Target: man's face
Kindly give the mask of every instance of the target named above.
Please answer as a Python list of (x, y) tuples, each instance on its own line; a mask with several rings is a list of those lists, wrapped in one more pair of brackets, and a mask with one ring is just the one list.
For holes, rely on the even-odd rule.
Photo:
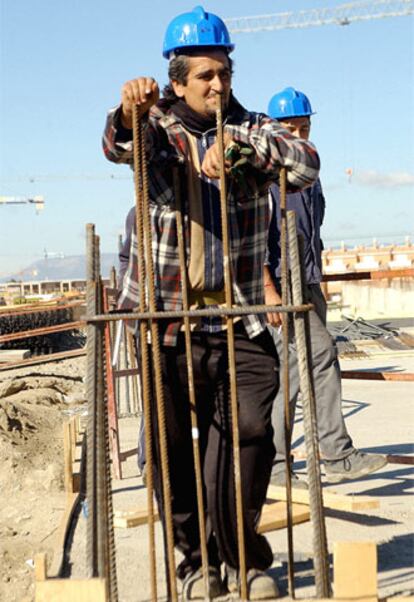
[(284, 120), (279, 120), (279, 122), (283, 127), (291, 132), (294, 136), (308, 140), (310, 133), (310, 127), (311, 125), (309, 115), (304, 117), (296, 117), (288, 118)]
[(189, 65), (189, 71), (186, 85), (181, 84), (173, 80), (172, 84), (175, 94), (186, 101), (189, 107), (201, 115), (207, 117), (213, 116), (219, 105), (220, 95), (223, 99), (223, 108), (227, 107), (229, 100), (231, 89), (231, 71), (227, 54), (220, 50), (214, 50), (198, 55), (188, 57)]

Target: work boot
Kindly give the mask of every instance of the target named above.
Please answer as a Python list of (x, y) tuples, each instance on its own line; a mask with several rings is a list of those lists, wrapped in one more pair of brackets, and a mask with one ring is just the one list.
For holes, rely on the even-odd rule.
[[(204, 586), (203, 571), (202, 566), (200, 568), (187, 574), (183, 582), (182, 595), (182, 602), (202, 599), (206, 599)], [(210, 598), (215, 598), (223, 594), (224, 590), (219, 570), (215, 567), (209, 567)]]
[[(257, 569), (250, 569), (247, 573), (247, 589), (248, 599), (252, 601), (275, 599), (279, 597), (279, 592), (277, 584), (273, 578), (265, 572)], [(226, 565), (226, 573), (225, 580), (229, 594), (240, 593), (240, 584), (237, 570)]]
[(346, 480), (355, 480), (378, 470), (387, 464), (386, 456), (377, 454), (368, 454), (356, 449), (348, 456), (340, 460), (331, 461), (325, 460), (324, 462), (327, 481), (331, 483), (337, 483)]
[[(270, 482), (272, 485), (286, 487), (286, 473), (285, 469), (276, 472), (271, 475)], [(308, 483), (297, 476), (297, 474), (292, 471), (291, 474), (291, 485), (292, 489), (296, 489), (307, 490), (308, 488)]]

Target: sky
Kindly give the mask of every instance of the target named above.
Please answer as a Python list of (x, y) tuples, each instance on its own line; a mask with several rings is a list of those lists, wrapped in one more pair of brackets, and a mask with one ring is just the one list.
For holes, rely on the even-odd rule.
[[(161, 86), (167, 83), (167, 62), (162, 56), (162, 44), (166, 26), (178, 14), (191, 10), (196, 3), (180, 0), (124, 0), (120, 3), (104, 0), (0, 0), (0, 111), (0, 195), (27, 197), (43, 194), (46, 208), (37, 216), (32, 205), (0, 205), (0, 276), (23, 269), (47, 252), (49, 256), (84, 253), (86, 223), (94, 223), (101, 238), (101, 252), (116, 252), (126, 215), (135, 200), (130, 168), (109, 163), (101, 151), (101, 138), (107, 110), (118, 103), (123, 82), (141, 75), (153, 76)], [(328, 205), (322, 232), (326, 247), (341, 244), (370, 243), (374, 237), (381, 243), (399, 243), (414, 233), (414, 21), (413, 15), (353, 23), (347, 26), (327, 25), (312, 28), (233, 34), (235, 70), (232, 89), (240, 102), (249, 110), (266, 111), (271, 95), (290, 85), (308, 94), (315, 114), (312, 119), (311, 137), (322, 158), (321, 179)], [(204, 8), (225, 18), (279, 13), (338, 6), (344, 1), (260, 0), (205, 0)]]

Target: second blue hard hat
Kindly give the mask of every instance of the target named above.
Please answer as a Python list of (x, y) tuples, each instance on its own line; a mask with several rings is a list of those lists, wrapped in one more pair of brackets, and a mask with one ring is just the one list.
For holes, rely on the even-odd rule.
[(309, 116), (314, 114), (308, 97), (303, 93), (291, 87), (288, 87), (283, 90), (272, 97), (269, 103), (268, 110), (269, 116), (278, 120), (295, 117)]
[(190, 12), (184, 13), (179, 15), (172, 20), (168, 26), (165, 34), (163, 48), (163, 56), (168, 59), (173, 52), (179, 52), (188, 49), (202, 47), (220, 47), (226, 49), (227, 52), (231, 52), (235, 47), (231, 42), (228, 30), (223, 20), (216, 15), (212, 13), (205, 12), (201, 6), (197, 6)]

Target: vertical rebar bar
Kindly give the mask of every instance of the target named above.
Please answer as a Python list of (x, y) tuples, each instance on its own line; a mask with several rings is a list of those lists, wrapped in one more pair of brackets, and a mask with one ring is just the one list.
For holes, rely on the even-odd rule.
[[(230, 391), (230, 398), (232, 429), (233, 455), (236, 507), (237, 533), (241, 595), (241, 600), (247, 600), (247, 583), (245, 549), (243, 510), (240, 461), (240, 440), (238, 420), (237, 393), (236, 364), (234, 338), (234, 324), (233, 317), (229, 316), (226, 318), (227, 328), (227, 339)], [(220, 199), (222, 234), (225, 294), (225, 304), (227, 308), (231, 308), (233, 299), (230, 249), (226, 183), (222, 113), (222, 97), (219, 96), (219, 105), (216, 111), (217, 129), (217, 139), (220, 161)]]
[[(110, 335), (110, 325), (106, 322), (100, 332), (102, 340), (102, 365), (105, 378), (104, 383), (104, 397), (102, 407), (103, 417), (102, 424), (104, 443), (102, 472), (104, 476), (105, 486), (105, 494), (103, 502), (105, 506), (106, 555), (106, 576), (108, 583), (109, 602), (118, 602), (118, 590), (117, 577), (116, 554), (113, 513), (111, 461), (111, 447), (113, 454), (113, 465), (118, 464), (119, 478), (122, 478), (119, 448), (119, 435), (113, 387), (113, 376), (111, 362)], [(99, 280), (99, 311), (108, 312), (107, 301), (104, 297), (104, 289), (102, 279)], [(110, 425), (109, 412), (110, 402), (112, 415)], [(105, 351), (106, 336), (108, 340), (108, 349)], [(117, 438), (114, 442), (111, 437)], [(100, 274), (100, 265), (98, 269)]]
[[(158, 428), (159, 445), (161, 464), (163, 499), (163, 508), (165, 520), (165, 527), (167, 554), (167, 565), (169, 577), (169, 594), (173, 602), (177, 602), (177, 595), (176, 572), (174, 550), (174, 540), (170, 484), (168, 449), (164, 396), (162, 377), (160, 344), (158, 324), (157, 320), (150, 320), (151, 346), (152, 353)], [(148, 298), (149, 311), (156, 311), (156, 296), (154, 263), (152, 251), (152, 236), (149, 197), (149, 188), (146, 158), (145, 139), (142, 132), (142, 125), (138, 118), (138, 111), (136, 110), (137, 119), (133, 121), (137, 127), (135, 129), (141, 130), (139, 155), (137, 163), (140, 157), (142, 180), (142, 199), (143, 225)], [(139, 151), (134, 144), (134, 150)]]
[[(313, 529), (313, 540), (316, 594), (317, 598), (326, 598), (330, 596), (329, 565), (326, 531), (320, 473), (318, 435), (312, 371), (309, 359), (309, 352), (310, 346), (308, 324), (309, 317), (307, 312), (299, 312), (294, 314), (294, 327), (297, 350), (300, 386), (302, 396), (304, 429), (307, 458), (307, 466), (309, 481), (309, 496), (311, 521)], [(295, 211), (288, 211), (287, 216), (290, 258), (291, 266), (293, 303), (298, 306), (303, 303), (303, 294), (301, 264), (296, 230)]]
[[(156, 560), (155, 545), (154, 491), (153, 466), (153, 440), (152, 436), (153, 426), (151, 406), (151, 398), (152, 394), (150, 362), (148, 344), (148, 322), (142, 319), (139, 323), (139, 336), (143, 399), (147, 477), (147, 496), (148, 518), (149, 548), (151, 595), (152, 602), (157, 600)], [(145, 311), (147, 307), (146, 290), (146, 279), (145, 248), (143, 218), (143, 184), (141, 150), (141, 131), (138, 107), (135, 107), (133, 117), (134, 168), (135, 206), (135, 215), (136, 231), (139, 286), (139, 305), (140, 311)]]
[[(191, 334), (190, 318), (185, 316), (184, 320), (188, 383), (191, 425), (196, 487), (200, 541), (203, 575), (205, 594), (205, 599), (210, 600), (209, 567), (206, 534), (206, 529), (203, 494), (202, 468), (199, 441), (199, 434), (193, 366)], [(180, 187), (179, 184), (179, 175), (175, 169), (173, 173), (174, 185), (174, 194), (176, 206), (176, 216), (178, 247), (181, 278), (182, 300), (183, 308), (186, 312), (189, 308), (189, 302), (185, 242), (182, 213)]]
[[(109, 586), (108, 524), (108, 514), (107, 499), (108, 489), (105, 463), (106, 459), (106, 444), (108, 433), (105, 428), (106, 399), (105, 380), (104, 343), (104, 331), (105, 323), (101, 323), (96, 330), (96, 377), (97, 381), (96, 390), (96, 466), (97, 530), (96, 534), (97, 542), (97, 568), (99, 577), (107, 577)], [(102, 288), (100, 278), (100, 262), (99, 237), (95, 234), (94, 251), (94, 265), (96, 288), (96, 313), (101, 313), (103, 309), (102, 296)]]
[[(97, 542), (96, 538), (97, 526), (96, 489), (96, 388), (96, 358), (97, 354), (96, 341), (96, 325), (89, 323), (87, 327), (87, 368), (86, 393), (88, 404), (87, 443), (87, 495), (86, 499), (87, 515), (87, 556), (89, 577), (97, 576)], [(86, 269), (87, 276), (86, 291), (86, 303), (88, 317), (94, 316), (97, 312), (96, 297), (97, 293), (95, 263), (95, 232), (93, 224), (86, 224), (86, 256), (87, 260)]]
[[(289, 361), (289, 313), (282, 314), (283, 370), (284, 416), (284, 441), (285, 447), (286, 491), (287, 529), (288, 553), (288, 585), (290, 597), (295, 598), (294, 579), (293, 525), (292, 512), (291, 456), (291, 429), (290, 406)], [(281, 220), (281, 275), (282, 297), (282, 305), (288, 305), (289, 299), (288, 248), (287, 225), (286, 212), (287, 208), (286, 203), (286, 167), (280, 170), (279, 182), (280, 196)]]

